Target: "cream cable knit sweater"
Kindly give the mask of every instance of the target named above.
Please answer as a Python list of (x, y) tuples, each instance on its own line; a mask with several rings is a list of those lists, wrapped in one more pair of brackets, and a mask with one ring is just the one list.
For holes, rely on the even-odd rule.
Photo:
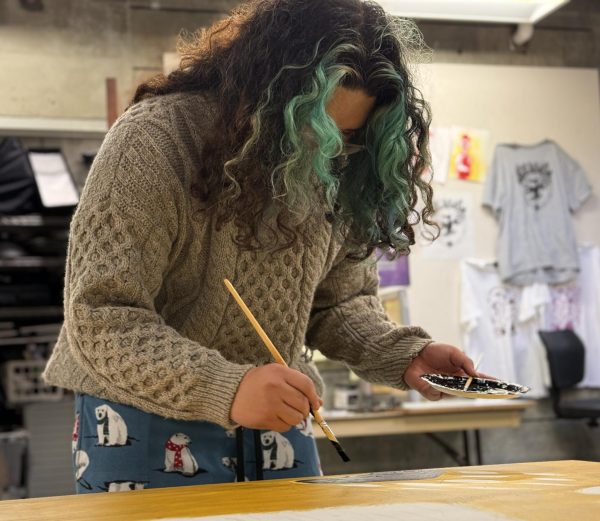
[(64, 298), (65, 322), (44, 375), (47, 383), (133, 406), (162, 416), (188, 420), (205, 420), (230, 428), (229, 410), (241, 379), (251, 367), (271, 362), (270, 355), (225, 289), (222, 280), (230, 277), (290, 366), (308, 374), (322, 391), (322, 383), (313, 365), (302, 360), (304, 345), (319, 349), (326, 357), (343, 361), (366, 380), (404, 388), (403, 374), (409, 363), (431, 340), (420, 327), (399, 327), (388, 320), (378, 300), (376, 267), (372, 261), (357, 263), (348, 261), (324, 216), (315, 216), (299, 230), (306, 239), (288, 251), (266, 254), (239, 251), (233, 241), (233, 224), (218, 229), (210, 217), (195, 211), (197, 202), (189, 193), (202, 147), (201, 131), (211, 123), (212, 105), (201, 94), (176, 94), (144, 101), (129, 109), (110, 130), (93, 165), (71, 226)]

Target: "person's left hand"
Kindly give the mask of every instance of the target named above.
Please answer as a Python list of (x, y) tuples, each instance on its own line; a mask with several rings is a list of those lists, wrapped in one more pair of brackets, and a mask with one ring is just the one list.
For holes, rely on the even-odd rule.
[(476, 372), (473, 362), (466, 354), (456, 347), (449, 345), (434, 342), (425, 347), (413, 360), (406, 370), (404, 376), (404, 380), (409, 387), (416, 390), (426, 398), (433, 401), (441, 400), (443, 393), (434, 389), (426, 382), (419, 377), (424, 374), (436, 373), (461, 376), (485, 376)]

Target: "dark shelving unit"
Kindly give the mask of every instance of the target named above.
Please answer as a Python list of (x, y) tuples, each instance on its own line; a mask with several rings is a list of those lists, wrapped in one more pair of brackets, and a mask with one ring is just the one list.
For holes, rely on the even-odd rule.
[(48, 357), (56, 341), (63, 318), (62, 298), (70, 216), (30, 214), (26, 215), (0, 215), (0, 243), (5, 247), (0, 253), (0, 365), (3, 369), (0, 379), (4, 379), (0, 388), (0, 431), (21, 424), (22, 406), (26, 398), (21, 391), (29, 385), (52, 395), (52, 388), (44, 388), (42, 383), (33, 377), (41, 371), (43, 360)]

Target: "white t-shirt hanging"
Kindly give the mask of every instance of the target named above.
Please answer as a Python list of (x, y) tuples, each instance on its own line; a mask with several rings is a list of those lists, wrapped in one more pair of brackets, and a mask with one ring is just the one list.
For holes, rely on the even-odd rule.
[(499, 221), (498, 257), (502, 281), (523, 286), (538, 282), (553, 284), (565, 283), (575, 278), (579, 269), (576, 240), (571, 220), (571, 213), (577, 210), (591, 193), (591, 187), (581, 166), (555, 143), (549, 140), (530, 146), (509, 144), (497, 145), (494, 159), (485, 184), (483, 204), (491, 209)]
[(531, 398), (541, 398), (548, 395), (548, 390), (551, 384), (549, 369), (545, 350), (538, 333), (544, 321), (547, 307), (550, 302), (550, 291), (547, 284), (534, 284), (520, 289), (520, 299), (518, 321), (513, 348), (516, 371), (518, 380), (531, 388), (527, 396)]
[(479, 371), (509, 382), (518, 382), (514, 363), (513, 340), (517, 327), (519, 293), (518, 288), (504, 286), (501, 281), (497, 269), (492, 262), (471, 259), (461, 262), (461, 323), (464, 329), (464, 350), (473, 360), (483, 355)]
[(538, 398), (546, 396), (549, 383), (548, 369), (544, 351), (537, 333), (540, 327), (546, 305), (549, 301), (549, 293), (546, 285), (534, 285), (524, 288), (503, 284), (497, 268), (494, 263), (475, 259), (470, 259), (461, 263), (461, 299), (461, 320), (464, 330), (464, 347), (468, 355), (475, 359), (480, 353), (484, 355), (479, 370), (507, 381), (522, 384), (532, 388), (527, 397)]

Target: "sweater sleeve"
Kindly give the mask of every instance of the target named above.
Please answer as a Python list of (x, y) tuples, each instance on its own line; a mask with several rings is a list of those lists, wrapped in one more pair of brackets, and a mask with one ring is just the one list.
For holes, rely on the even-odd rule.
[(177, 237), (186, 221), (180, 218), (182, 207), (187, 202), (182, 185), (161, 150), (164, 145), (140, 128), (114, 128), (98, 155), (72, 222), (65, 290), (65, 327), (70, 349), (93, 381), (100, 387), (109, 387), (122, 402), (165, 417), (211, 421), (227, 428), (233, 425), (229, 416), (231, 405), (241, 379), (252, 366), (231, 363), (219, 353), (185, 337), (167, 325), (154, 304), (166, 273), (176, 254)]
[(307, 345), (320, 351), (328, 358), (344, 362), (359, 376), (370, 382), (379, 383), (401, 389), (407, 389), (403, 376), (412, 359), (432, 341), (427, 333), (419, 327), (400, 327), (389, 320), (377, 295), (378, 277), (375, 262), (372, 258), (362, 262), (345, 259), (333, 268), (317, 289), (307, 335)]

